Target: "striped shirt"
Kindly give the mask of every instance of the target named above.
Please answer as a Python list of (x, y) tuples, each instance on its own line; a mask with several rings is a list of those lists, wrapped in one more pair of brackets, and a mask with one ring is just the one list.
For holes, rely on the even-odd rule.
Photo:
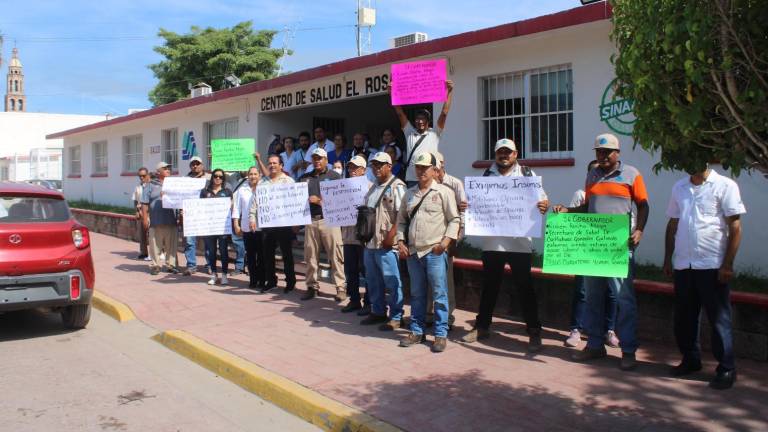
[(585, 186), (586, 202), (588, 206), (588, 213), (615, 214), (630, 214), (632, 221), (632, 231), (635, 227), (636, 212), (633, 203), (637, 205), (648, 201), (648, 196), (642, 176), (635, 167), (619, 162), (617, 168), (609, 173), (605, 173), (599, 166), (588, 173)]

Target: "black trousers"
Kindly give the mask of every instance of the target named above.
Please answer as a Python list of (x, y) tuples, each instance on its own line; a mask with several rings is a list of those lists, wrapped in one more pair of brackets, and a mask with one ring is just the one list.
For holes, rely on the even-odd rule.
[(246, 262), (248, 267), (249, 277), (249, 286), (254, 287), (258, 286), (265, 281), (264, 273), (264, 259), (263, 234), (260, 230), (253, 232), (243, 232), (243, 237), (246, 253)]
[(718, 281), (718, 269), (697, 270), (696, 269), (674, 270), (675, 308), (674, 329), (676, 340), (684, 361), (695, 362), (701, 362), (701, 357), (699, 337), (700, 329), (700, 313), (703, 306), (712, 329), (712, 353), (719, 363), (717, 371), (726, 371), (735, 369), (733, 347), (731, 317), (730, 290), (728, 284), (723, 284)]
[(295, 287), (296, 281), (292, 243), (294, 235), (291, 227), (279, 227), (275, 228), (263, 228), (264, 238), (264, 273), (265, 281), (273, 286), (277, 286), (277, 280), (275, 260), (275, 250), (279, 246), (283, 259), (285, 277), (287, 287)]
[(542, 327), (539, 320), (537, 296), (532, 284), (531, 269), (531, 253), (483, 251), (482, 255), (483, 271), (483, 286), (479, 310), (476, 321), (476, 326), (482, 328), (489, 329), (503, 278), (505, 264), (509, 264), (512, 270), (512, 281), (517, 291), (523, 316), (528, 332), (536, 331)]

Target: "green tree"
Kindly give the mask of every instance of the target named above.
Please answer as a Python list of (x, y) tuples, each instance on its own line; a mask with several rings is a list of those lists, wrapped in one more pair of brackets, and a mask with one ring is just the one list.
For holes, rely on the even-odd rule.
[(214, 91), (223, 88), (224, 76), (231, 74), (237, 76), (243, 84), (274, 77), (277, 70), (277, 61), (283, 54), (283, 50), (270, 48), (275, 31), (262, 30), (254, 33), (251, 21), (246, 21), (229, 28), (215, 29), (210, 27), (203, 29), (192, 25), (190, 33), (179, 34), (161, 28), (158, 35), (165, 40), (164, 45), (153, 48), (166, 59), (149, 67), (160, 82), (149, 92), (149, 99), (155, 106), (172, 102), (189, 96), (188, 84), (194, 85), (201, 81), (211, 85)]
[(637, 121), (632, 134), (642, 147), (652, 152), (660, 150), (661, 158), (655, 169), (699, 170), (707, 162), (718, 160), (737, 176), (742, 169), (756, 169), (768, 175), (768, 42), (768, 0), (612, 0), (614, 25), (612, 36), (619, 53), (612, 58), (617, 76), (617, 95), (635, 100), (634, 111)]

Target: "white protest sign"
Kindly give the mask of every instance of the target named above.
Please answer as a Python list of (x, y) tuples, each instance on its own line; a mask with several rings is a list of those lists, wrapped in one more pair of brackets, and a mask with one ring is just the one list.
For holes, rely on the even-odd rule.
[(203, 178), (179, 177), (166, 177), (163, 182), (162, 189), (162, 208), (181, 209), (183, 205), (183, 201), (189, 199), (196, 199), (200, 197), (200, 192), (205, 187), (207, 179)]
[(262, 228), (306, 225), (311, 223), (308, 188), (307, 183), (288, 183), (286, 184), (260, 185), (256, 189), (256, 197), (258, 209), (258, 226)]
[(369, 189), (369, 180), (364, 176), (328, 181), (319, 182), (322, 201), (323, 215), (326, 225), (334, 227), (352, 226), (356, 224), (357, 216), (357, 207), (363, 205), (365, 196)]
[(231, 213), (231, 199), (226, 197), (221, 198), (189, 199), (183, 201), (183, 229), (184, 237), (210, 236), (217, 235), (227, 235), (232, 234)]
[(465, 190), (468, 202), (468, 207), (465, 214), (466, 234), (478, 236), (528, 237), (541, 237), (542, 229), (542, 216), (537, 207), (542, 190), (541, 177), (494, 176), (492, 177), (465, 177)]

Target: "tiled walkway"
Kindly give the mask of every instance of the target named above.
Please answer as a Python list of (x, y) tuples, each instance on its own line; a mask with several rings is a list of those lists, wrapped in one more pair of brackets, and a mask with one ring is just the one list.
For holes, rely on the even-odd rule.
[(207, 275), (197, 274), (190, 277), (165, 274), (150, 277), (146, 263), (135, 260), (136, 244), (100, 234), (91, 234), (97, 275), (97, 289), (129, 305), (140, 319), (160, 330), (180, 329), (321, 393), (409, 431), (612, 430), (768, 430), (768, 364), (739, 359), (739, 381), (734, 389), (718, 393), (706, 387), (715, 364), (706, 362), (704, 371), (687, 379), (667, 378), (667, 368), (678, 360), (676, 351), (670, 346), (643, 346), (637, 355), (641, 363), (637, 371), (625, 373), (618, 369), (619, 350), (609, 349), (611, 357), (587, 364), (578, 364), (568, 360), (571, 350), (562, 346), (563, 332), (544, 329), (544, 350), (533, 356), (526, 352), (524, 328), (520, 323), (500, 320), (490, 340), (468, 346), (457, 341), (469, 328), (475, 313), (457, 310), (457, 327), (449, 336), (448, 350), (441, 354), (432, 354), (427, 344), (406, 349), (396, 346), (403, 331), (384, 333), (373, 327), (360, 327), (357, 315), (340, 313), (329, 284), (322, 285), (323, 295), (306, 303), (299, 300), (304, 286), (300, 276), (297, 290), (286, 295), (280, 290), (264, 295), (247, 289), (247, 275), (231, 278), (229, 287), (206, 286)]

